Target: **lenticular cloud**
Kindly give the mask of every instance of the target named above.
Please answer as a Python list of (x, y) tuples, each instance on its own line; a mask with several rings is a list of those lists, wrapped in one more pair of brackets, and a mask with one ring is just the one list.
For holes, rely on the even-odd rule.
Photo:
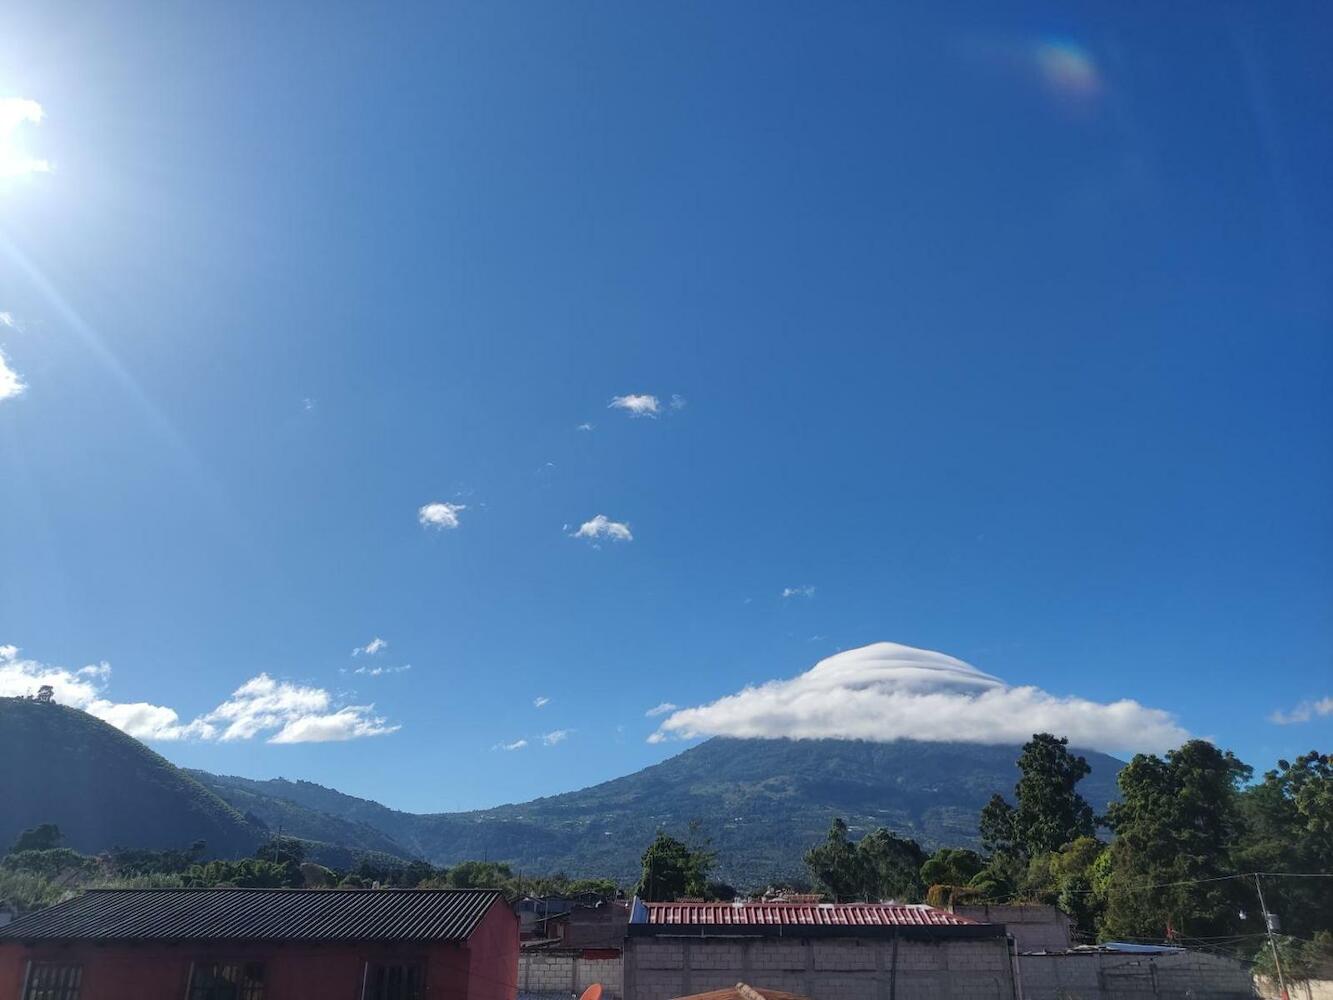
[(885, 742), (900, 739), (945, 742), (1012, 744), (1025, 742), (1037, 731), (1066, 736), (1077, 746), (1106, 750), (1162, 750), (1178, 744), (1189, 737), (1169, 713), (1126, 699), (1104, 704), (1073, 696), (1056, 696), (1033, 686), (1012, 686), (952, 656), (893, 643), (883, 642), (835, 654), (794, 678), (752, 686), (708, 704), (673, 712), (648, 740), (721, 735), (738, 737), (839, 738)]

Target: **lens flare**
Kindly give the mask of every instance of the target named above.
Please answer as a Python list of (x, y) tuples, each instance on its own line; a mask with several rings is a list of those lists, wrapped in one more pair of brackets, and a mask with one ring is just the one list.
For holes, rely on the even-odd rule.
[(1095, 61), (1088, 50), (1072, 40), (1051, 38), (1036, 43), (1033, 54), (1037, 66), (1044, 80), (1050, 88), (1060, 94), (1075, 98), (1091, 98), (1101, 93), (1102, 83)]
[(40, 124), (44, 117), (43, 107), (36, 101), (20, 98), (0, 98), (0, 179), (21, 177), (36, 173), (46, 173), (52, 170), (49, 161), (29, 155), (21, 144), (19, 136), (20, 129), (25, 123)]

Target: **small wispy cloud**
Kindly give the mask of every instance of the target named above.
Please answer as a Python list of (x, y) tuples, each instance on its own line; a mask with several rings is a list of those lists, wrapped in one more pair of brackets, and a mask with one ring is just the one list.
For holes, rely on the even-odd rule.
[(592, 422), (585, 422), (577, 425), (576, 430), (586, 432), (594, 431), (595, 426)]
[(26, 390), (27, 386), (18, 373), (10, 365), (4, 353), (0, 350), (0, 401), (17, 398)]
[(1333, 715), (1333, 696), (1315, 700), (1308, 700), (1300, 703), (1288, 712), (1275, 711), (1268, 716), (1270, 722), (1280, 725), (1286, 725), (1306, 723), (1317, 717), (1323, 717)]
[(0, 98), (0, 178), (15, 178), (37, 173), (48, 173), (53, 169), (49, 161), (29, 155), (19, 140), (20, 127), (26, 124), (39, 125), (45, 117), (44, 109), (36, 100), (12, 98)]
[(661, 401), (657, 396), (649, 394), (628, 394), (613, 397), (607, 408), (620, 409), (626, 411), (631, 417), (655, 417), (661, 413), (662, 409)]
[(682, 396), (678, 394), (672, 394), (669, 405), (671, 409), (676, 411), (683, 410), (687, 405), (687, 400)]
[(679, 707), (675, 704), (670, 702), (665, 701), (649, 709), (644, 713), (646, 717), (654, 717), (666, 714), (675, 710)]
[(0, 326), (11, 329), (18, 329), (17, 322), (12, 314), (7, 311), (0, 311)]
[(634, 539), (628, 523), (613, 521), (603, 514), (598, 514), (584, 523), (570, 536), (595, 542), (604, 538), (619, 542), (628, 542)]
[(549, 703), (551, 699), (546, 696), (539, 696), (533, 699), (533, 706), (536, 708), (540, 708)]
[(406, 672), (412, 669), (411, 663), (397, 666), (362, 666), (357, 668), (352, 672), (355, 674), (375, 677)]
[(814, 596), (816, 589), (813, 585), (805, 585), (793, 587), (785, 587), (782, 591), (780, 596), (784, 599), (789, 599), (795, 597), (799, 597), (810, 598)]
[(520, 738), (512, 742), (506, 743), (498, 743), (493, 746), (492, 750), (513, 751), (520, 750), (528, 746), (528, 740)]
[(418, 520), (422, 526), (440, 529), (455, 529), (460, 525), (459, 513), (466, 509), (466, 505), (443, 502), (433, 502), (424, 505), (418, 509)]
[(389, 646), (388, 641), (377, 636), (364, 646), (353, 648), (351, 655), (354, 657), (361, 655), (376, 655)]
[(557, 729), (543, 734), (542, 739), (543, 743), (548, 746), (552, 746), (560, 743), (566, 740), (573, 730), (569, 729)]

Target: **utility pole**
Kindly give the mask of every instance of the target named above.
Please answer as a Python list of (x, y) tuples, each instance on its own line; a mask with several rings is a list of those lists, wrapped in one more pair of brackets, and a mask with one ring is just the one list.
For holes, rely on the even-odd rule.
[(1259, 874), (1255, 873), (1254, 880), (1268, 939), (1272, 952), (1282, 1000), (1290, 1000), (1286, 988), (1277, 945), (1273, 932), (1273, 921), (1264, 901)]

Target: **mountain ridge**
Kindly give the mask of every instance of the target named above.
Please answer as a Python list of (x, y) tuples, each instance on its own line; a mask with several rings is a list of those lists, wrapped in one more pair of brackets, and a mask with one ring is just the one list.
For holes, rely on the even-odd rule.
[[(123, 732), (77, 709), (19, 699), (0, 699), (0, 799), (9, 806), (0, 817), (0, 850), (23, 828), (50, 821), (62, 826), (68, 845), (91, 854), (114, 847), (180, 848), (204, 839), (212, 856), (245, 855), (277, 831), (308, 841), (310, 857), (347, 868), (359, 857), (421, 859), (446, 867), (468, 859), (506, 862), (517, 872), (611, 877), (627, 884), (637, 877), (641, 853), (660, 830), (684, 837), (695, 820), (718, 854), (717, 876), (747, 887), (803, 876), (802, 854), (823, 837), (834, 815), (844, 817), (855, 836), (881, 826), (919, 841), (924, 847), (977, 846), (977, 813), (994, 792), (1010, 794), (1017, 777), (1018, 747), (963, 743), (713, 738), (649, 767), (585, 788), (482, 810), (417, 815), (304, 780), (243, 778), (182, 769)], [(1094, 751), (1081, 751), (1093, 771), (1078, 787), (1099, 814), (1115, 794), (1114, 780), (1123, 762)]]

